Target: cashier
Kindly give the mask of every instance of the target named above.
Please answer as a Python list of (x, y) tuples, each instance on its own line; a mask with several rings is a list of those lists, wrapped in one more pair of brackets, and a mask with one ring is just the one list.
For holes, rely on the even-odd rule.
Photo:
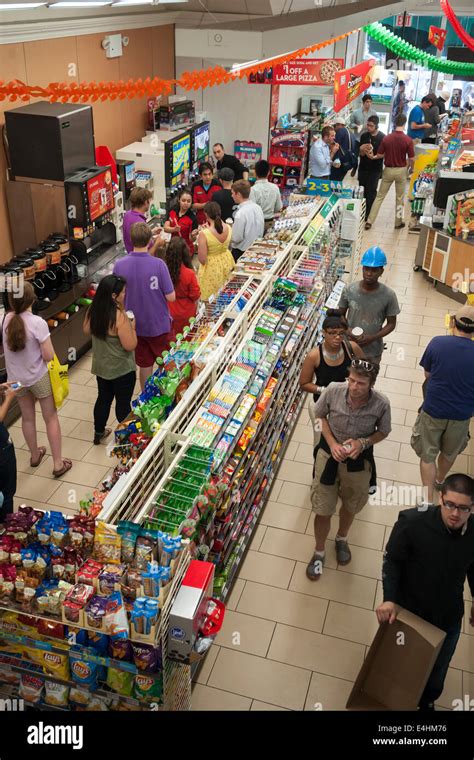
[(213, 170), (211, 164), (207, 162), (202, 162), (199, 167), (200, 180), (196, 181), (192, 186), (192, 197), (193, 203), (192, 208), (197, 214), (197, 220), (199, 225), (206, 225), (206, 216), (204, 212), (204, 207), (206, 203), (212, 201), (213, 195), (223, 188), (219, 180), (213, 179)]
[[(125, 249), (129, 254), (133, 249), (130, 231), (133, 224), (141, 222), (147, 222), (148, 217), (153, 195), (148, 189), (140, 187), (136, 187), (131, 190), (130, 197), (131, 209), (125, 212), (123, 220), (123, 240)], [(151, 240), (149, 246), (149, 254), (156, 255), (159, 249), (164, 249), (165, 241), (161, 236), (161, 228), (154, 228), (154, 236)]]
[[(379, 623), (388, 621), (391, 625), (396, 619), (399, 605), (446, 632), (446, 637), (434, 665), (419, 703), (419, 710), (434, 711), (434, 704), (443, 692), (446, 675), (460, 636), (464, 614), (463, 588), (467, 577), (471, 593), (474, 599), (474, 480), (466, 474), (454, 474), (447, 477), (442, 485), (439, 506), (431, 506), (423, 510), (416, 508), (401, 511), (392, 531), (385, 551), (382, 574), (383, 582), (383, 601), (377, 608), (376, 612)], [(416, 657), (416, 651), (410, 652), (410, 640), (406, 644), (406, 657)], [(474, 626), (474, 604), (471, 603), (469, 625)]]

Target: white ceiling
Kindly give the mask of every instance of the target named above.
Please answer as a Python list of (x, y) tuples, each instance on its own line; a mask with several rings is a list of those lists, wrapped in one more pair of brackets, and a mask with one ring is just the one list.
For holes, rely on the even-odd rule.
[[(422, 12), (437, 15), (441, 14), (438, 0), (413, 0), (409, 3), (396, 0), (190, 0), (177, 4), (160, 0), (155, 0), (156, 4), (118, 7), (112, 4), (101, 8), (54, 9), (50, 7), (28, 8), (28, 0), (18, 0), (26, 10), (0, 11), (0, 44), (13, 41), (15, 29), (25, 39), (25, 31), (37, 25), (42, 30), (62, 26), (68, 21), (71, 25), (96, 22), (101, 30), (105, 29), (107, 22), (111, 22), (111, 29), (154, 25), (165, 23), (173, 23), (182, 28), (216, 28), (263, 32), (320, 22), (361, 13), (367, 11), (367, 22), (382, 18), (396, 6), (396, 12), (406, 9), (414, 13)], [(458, 13), (474, 13), (472, 0), (452, 0), (452, 5)], [(0, 0), (0, 8), (4, 5), (13, 0)]]

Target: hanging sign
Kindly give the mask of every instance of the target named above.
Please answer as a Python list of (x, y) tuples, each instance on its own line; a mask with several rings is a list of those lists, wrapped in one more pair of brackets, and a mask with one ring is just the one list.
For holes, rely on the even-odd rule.
[(334, 111), (338, 112), (369, 88), (372, 82), (375, 63), (375, 59), (370, 59), (359, 64), (352, 68), (336, 72), (334, 79)]
[(441, 51), (444, 46), (447, 34), (447, 30), (434, 26), (430, 26), (428, 38), (430, 43), (434, 45), (437, 49)]
[(344, 68), (344, 58), (328, 58), (326, 59), (293, 59), (281, 64), (277, 64), (273, 67), (269, 67), (263, 72), (255, 74), (251, 74), (248, 79), (249, 83), (265, 84), (327, 86), (332, 85), (335, 73)]

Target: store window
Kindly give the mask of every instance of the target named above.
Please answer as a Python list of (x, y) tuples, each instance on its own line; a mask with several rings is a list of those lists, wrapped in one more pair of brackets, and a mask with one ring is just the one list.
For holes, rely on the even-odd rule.
[[(437, 51), (435, 47), (428, 41), (429, 29), (431, 25), (440, 27), (442, 20), (442, 16), (412, 16), (408, 14), (407, 22), (407, 26), (402, 26), (403, 20), (403, 14), (388, 17), (380, 21), (384, 26), (398, 36), (402, 38), (411, 44), (427, 52), (435, 55)], [(366, 40), (365, 52), (367, 57), (374, 57), (380, 65), (385, 65), (386, 59), (391, 60), (391, 53), (381, 44), (367, 35)], [(470, 17), (470, 21), (474, 24), (474, 17)], [(457, 44), (455, 42), (447, 44)]]

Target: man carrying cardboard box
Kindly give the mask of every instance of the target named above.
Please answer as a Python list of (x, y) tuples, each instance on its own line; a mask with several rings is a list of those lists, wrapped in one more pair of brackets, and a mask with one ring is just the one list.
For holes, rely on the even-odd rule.
[[(398, 604), (446, 632), (446, 637), (419, 702), (419, 710), (434, 711), (434, 703), (443, 692), (445, 678), (459, 638), (464, 614), (463, 588), (467, 576), (471, 592), (474, 599), (474, 518), (472, 514), (474, 506), (474, 479), (464, 474), (453, 474), (446, 478), (440, 496), (440, 506), (432, 506), (422, 512), (417, 508), (403, 510), (394, 526), (385, 551), (383, 567), (383, 582), (384, 602), (378, 606), (376, 612), (379, 623), (396, 621)], [(474, 627), (474, 601), (470, 615), (470, 624)]]

